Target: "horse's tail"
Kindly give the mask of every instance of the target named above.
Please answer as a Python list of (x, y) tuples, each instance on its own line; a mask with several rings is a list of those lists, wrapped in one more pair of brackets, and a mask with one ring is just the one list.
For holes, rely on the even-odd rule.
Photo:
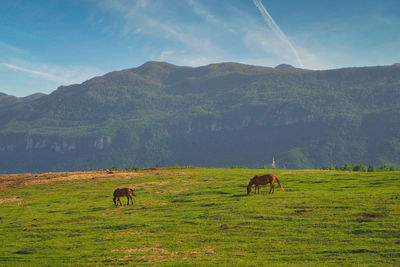
[(277, 181), (282, 191), (285, 191), (283, 185), (278, 178), (279, 177), (276, 177), (276, 181)]

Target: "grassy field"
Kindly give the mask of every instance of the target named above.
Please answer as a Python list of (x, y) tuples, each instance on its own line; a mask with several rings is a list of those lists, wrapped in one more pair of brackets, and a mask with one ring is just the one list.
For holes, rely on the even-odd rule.
[[(213, 266), (217, 265), (236, 266), (282, 265), (399, 266), (400, 262), (400, 172), (382, 172), (368, 173), (329, 171), (230, 169), (176, 169), (172, 168), (129, 172), (101, 172), (36, 174), (0, 176), (0, 262), (0, 266), (93, 265), (164, 265), (169, 266), (184, 265)], [(261, 195), (246, 195), (246, 185), (252, 176), (271, 172), (276, 174), (285, 185), (285, 193), (276, 186), (274, 195), (267, 195), (267, 188), (263, 186)], [(114, 207), (111, 194), (116, 187), (131, 186), (136, 194), (133, 206)], [(126, 205), (126, 197), (121, 201)]]

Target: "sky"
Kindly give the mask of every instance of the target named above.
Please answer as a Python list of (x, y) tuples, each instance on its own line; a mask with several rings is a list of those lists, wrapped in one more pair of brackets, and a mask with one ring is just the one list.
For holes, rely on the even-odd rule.
[(48, 94), (62, 85), (78, 83), (109, 72), (139, 66), (148, 61), (163, 61), (178, 65), (196, 67), (212, 63), (233, 62), (271, 67), (284, 63), (303, 68), (319, 70), (347, 67), (390, 65), (400, 61), (400, 0), (371, 0), (182, 0), (0, 0), (0, 92), (21, 97), (40, 92)]

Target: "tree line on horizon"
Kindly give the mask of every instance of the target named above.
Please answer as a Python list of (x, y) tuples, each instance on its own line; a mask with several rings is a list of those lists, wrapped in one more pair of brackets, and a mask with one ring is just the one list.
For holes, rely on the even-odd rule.
[(331, 170), (350, 171), (368, 172), (385, 171), (397, 171), (400, 169), (394, 166), (389, 166), (386, 164), (384, 164), (378, 167), (373, 166), (375, 165), (370, 165), (367, 167), (366, 165), (360, 164), (355, 164), (351, 165), (346, 163), (345, 165), (341, 166), (336, 166), (332, 165), (326, 166), (321, 167), (321, 169), (326, 170)]

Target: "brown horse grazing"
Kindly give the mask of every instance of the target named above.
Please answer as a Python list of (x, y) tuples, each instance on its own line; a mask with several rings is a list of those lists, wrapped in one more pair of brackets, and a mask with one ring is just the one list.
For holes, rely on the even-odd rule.
[(118, 206), (118, 200), (120, 204), (121, 207), (122, 205), (122, 204), (119, 197), (124, 196), (126, 196), (128, 200), (127, 206), (128, 204), (129, 206), (129, 198), (131, 201), (132, 206), (133, 204), (132, 196), (137, 196), (133, 193), (133, 189), (127, 188), (116, 188), (113, 194), (113, 201), (116, 206)]
[(283, 185), (280, 181), (276, 175), (270, 174), (268, 174), (260, 176), (258, 175), (254, 176), (249, 182), (249, 183), (247, 187), (247, 195), (249, 195), (252, 189), (252, 186), (254, 183), (255, 187), (255, 195), (258, 188), (258, 194), (260, 194), (259, 187), (259, 185), (265, 185), (269, 183), (270, 185), (270, 189), (269, 194), (274, 193), (274, 186), (275, 180), (277, 181), (283, 192), (284, 190)]

